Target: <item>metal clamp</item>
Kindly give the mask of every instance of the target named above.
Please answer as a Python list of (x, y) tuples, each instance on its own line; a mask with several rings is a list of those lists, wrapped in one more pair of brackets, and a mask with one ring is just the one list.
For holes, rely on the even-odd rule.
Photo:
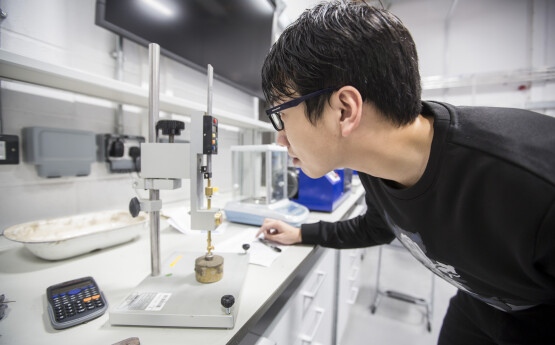
[(133, 189), (158, 190), (172, 190), (181, 188), (182, 182), (180, 179), (134, 179), (132, 185)]

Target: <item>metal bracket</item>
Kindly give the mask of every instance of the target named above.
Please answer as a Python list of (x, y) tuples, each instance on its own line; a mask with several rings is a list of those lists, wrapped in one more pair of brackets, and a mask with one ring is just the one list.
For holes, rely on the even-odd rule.
[(162, 208), (162, 200), (156, 200), (140, 199), (140, 207), (141, 211), (146, 212), (153, 212), (160, 211)]
[(181, 188), (182, 184), (181, 179), (152, 179), (134, 179), (132, 185), (133, 189), (158, 190), (172, 190)]

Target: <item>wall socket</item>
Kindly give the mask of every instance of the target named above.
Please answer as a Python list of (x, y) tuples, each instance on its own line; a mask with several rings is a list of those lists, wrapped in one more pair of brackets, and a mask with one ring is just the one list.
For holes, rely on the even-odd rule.
[(145, 138), (141, 136), (137, 136), (114, 134), (98, 134), (97, 137), (98, 152), (97, 150), (98, 161), (102, 162), (104, 161), (109, 164), (109, 168), (112, 173), (140, 172), (140, 144), (145, 142)]
[(4, 165), (11, 164), (15, 165), (19, 164), (20, 159), (19, 138), (17, 135), (0, 135), (0, 164)]

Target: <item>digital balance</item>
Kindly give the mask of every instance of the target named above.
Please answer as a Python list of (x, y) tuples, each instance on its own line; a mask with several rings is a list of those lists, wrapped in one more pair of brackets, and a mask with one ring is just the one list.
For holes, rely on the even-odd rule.
[(266, 217), (284, 221), (295, 226), (299, 226), (308, 219), (309, 213), (308, 208), (288, 199), (287, 187), (288, 157), (286, 148), (273, 144), (268, 145), (231, 146), (232, 158), (232, 200), (226, 204), (224, 210), (227, 221), (255, 225), (261, 225)]

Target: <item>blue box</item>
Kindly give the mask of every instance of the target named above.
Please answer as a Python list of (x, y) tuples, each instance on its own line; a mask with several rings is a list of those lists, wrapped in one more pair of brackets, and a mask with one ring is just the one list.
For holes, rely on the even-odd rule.
[(310, 178), (298, 168), (298, 195), (296, 199), (290, 199), (296, 202), (307, 207), (313, 211), (319, 211), (332, 212), (347, 198), (350, 191), (350, 183), (353, 172), (349, 169), (338, 169), (328, 173), (320, 178), (314, 179)]

